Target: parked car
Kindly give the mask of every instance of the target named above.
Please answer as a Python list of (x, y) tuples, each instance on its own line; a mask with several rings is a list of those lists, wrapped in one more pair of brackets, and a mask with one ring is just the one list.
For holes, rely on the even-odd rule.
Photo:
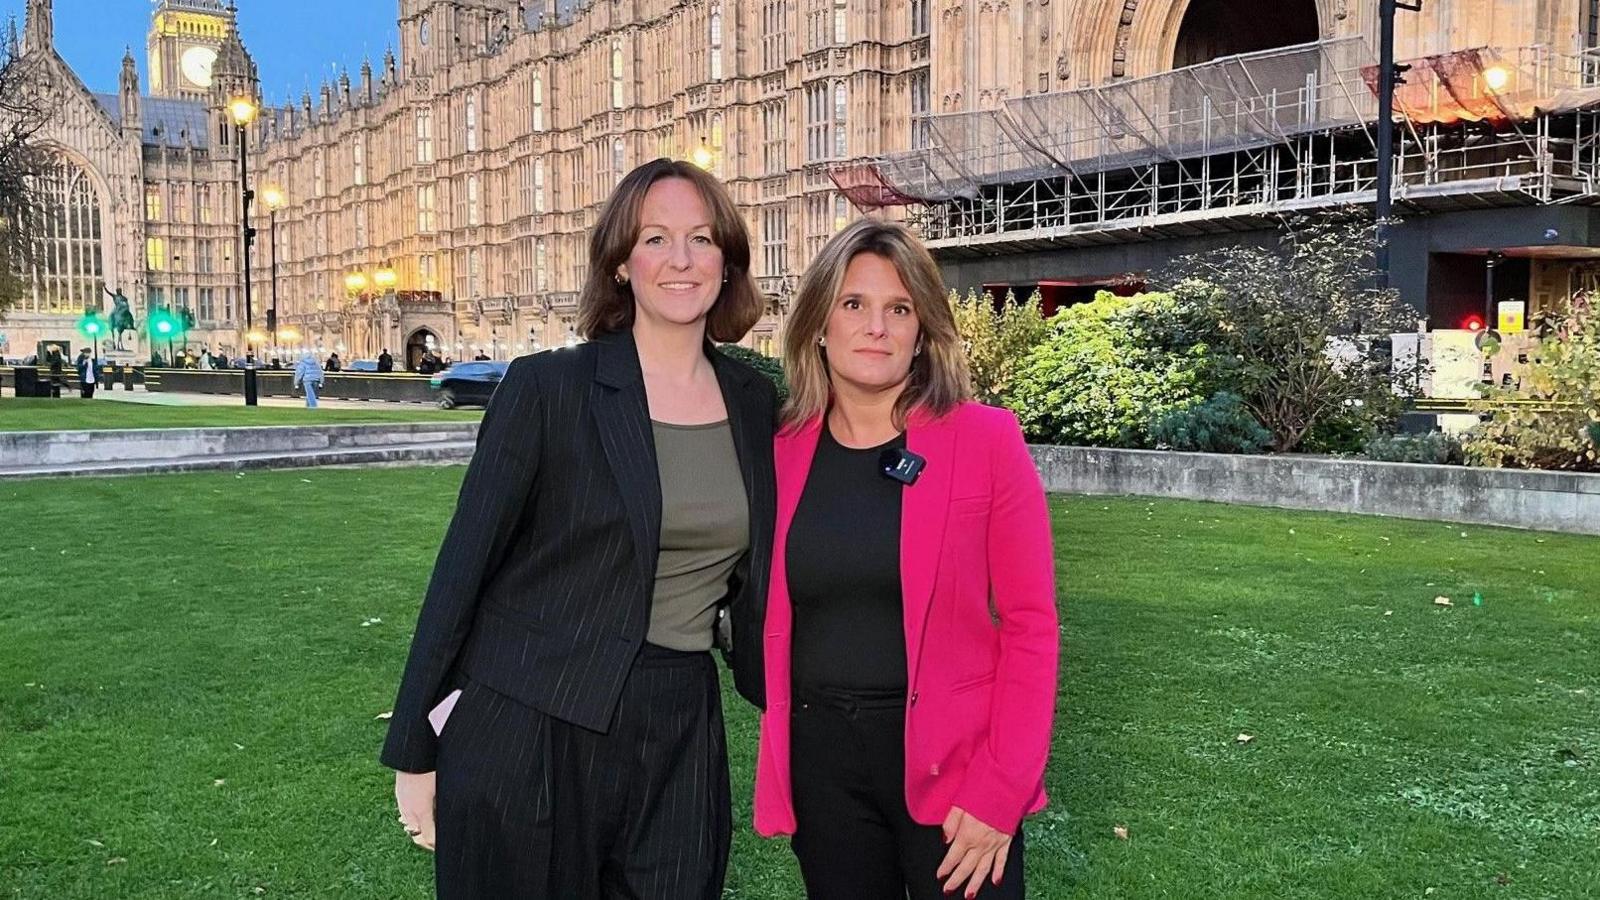
[(442, 409), (449, 409), (464, 405), (486, 406), (495, 388), (504, 376), (510, 363), (499, 361), (478, 362), (474, 361), (458, 363), (431, 378), (430, 385), (438, 394), (438, 406)]
[(376, 359), (359, 359), (348, 362), (344, 367), (344, 371), (349, 372), (372, 373), (376, 373), (378, 364)]

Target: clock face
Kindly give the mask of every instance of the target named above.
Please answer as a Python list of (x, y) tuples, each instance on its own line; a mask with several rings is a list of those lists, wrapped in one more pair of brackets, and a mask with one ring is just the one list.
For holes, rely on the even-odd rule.
[(208, 88), (212, 83), (212, 69), (217, 57), (216, 51), (212, 48), (195, 46), (184, 51), (180, 59), (180, 69), (185, 78), (195, 87)]

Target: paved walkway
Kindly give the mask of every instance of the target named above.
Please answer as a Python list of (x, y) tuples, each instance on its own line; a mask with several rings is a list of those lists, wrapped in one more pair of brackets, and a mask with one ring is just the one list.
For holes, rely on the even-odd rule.
[[(166, 406), (243, 406), (243, 395), (212, 394), (158, 391), (150, 392), (138, 385), (134, 391), (116, 390), (99, 390), (95, 396), (96, 400)], [(336, 409), (385, 409), (410, 410), (435, 408), (430, 404), (379, 400), (357, 400), (319, 399), (319, 408)], [(304, 399), (299, 397), (266, 396), (258, 396), (258, 405), (265, 407), (304, 407)]]

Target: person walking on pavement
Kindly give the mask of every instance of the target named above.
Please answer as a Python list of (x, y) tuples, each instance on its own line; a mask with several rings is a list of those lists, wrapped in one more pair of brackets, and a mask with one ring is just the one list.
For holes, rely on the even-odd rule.
[(378, 358), (377, 365), (377, 372), (382, 373), (389, 373), (393, 372), (394, 361), (392, 356), (386, 347)]
[(323, 369), (318, 363), (313, 353), (306, 351), (296, 366), (294, 372), (294, 387), (304, 387), (307, 409), (315, 409), (318, 405), (317, 391), (321, 386), (324, 376)]
[(92, 356), (89, 348), (84, 348), (75, 362), (75, 366), (80, 386), (80, 396), (84, 399), (93, 399), (97, 382), (97, 360)]

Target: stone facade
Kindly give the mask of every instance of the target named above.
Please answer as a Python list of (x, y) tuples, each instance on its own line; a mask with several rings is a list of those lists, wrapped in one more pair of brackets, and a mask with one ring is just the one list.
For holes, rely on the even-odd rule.
[[(398, 1), (398, 51), (261, 116), (250, 130), (248, 164), (254, 189), (253, 328), (262, 333), (275, 291), (278, 344), (369, 359), (385, 348), (409, 362), (428, 344), (457, 359), (483, 352), (499, 359), (570, 340), (590, 229), (611, 186), (630, 168), (657, 156), (699, 158), (727, 182), (751, 226), (755, 272), (771, 302), (747, 344), (773, 352), (798, 274), (829, 235), (857, 214), (828, 177), (830, 164), (922, 146), (929, 138), (922, 114), (989, 108), (1008, 97), (1137, 78), (1212, 56), (1347, 34), (1376, 35), (1377, 0), (603, 0)], [(246, 330), (238, 285), (237, 156), (220, 107), (228, 92), (190, 80), (209, 47), (244, 71), (230, 90), (254, 90), (254, 71), (219, 0), (161, 0), (147, 47), (159, 97), (141, 98), (129, 58), (119, 95), (80, 94), (53, 138), (101, 191), (105, 282), (140, 302), (188, 305), (200, 320), (198, 341), (237, 349)], [(1594, 43), (1587, 5), (1574, 0), (1459, 0), (1401, 14), (1397, 40), (1401, 58), (1478, 45), (1548, 45), (1568, 52)], [(60, 310), (27, 308), (12, 314), (12, 356), (50, 324), (68, 322)], [(48, 0), (29, 0), (29, 46), (48, 47)], [(260, 202), (268, 185), (282, 192), (281, 210)], [(379, 288), (374, 274), (392, 270), (394, 286)], [(1215, 28), (1183, 27), (1209, 15)]]

